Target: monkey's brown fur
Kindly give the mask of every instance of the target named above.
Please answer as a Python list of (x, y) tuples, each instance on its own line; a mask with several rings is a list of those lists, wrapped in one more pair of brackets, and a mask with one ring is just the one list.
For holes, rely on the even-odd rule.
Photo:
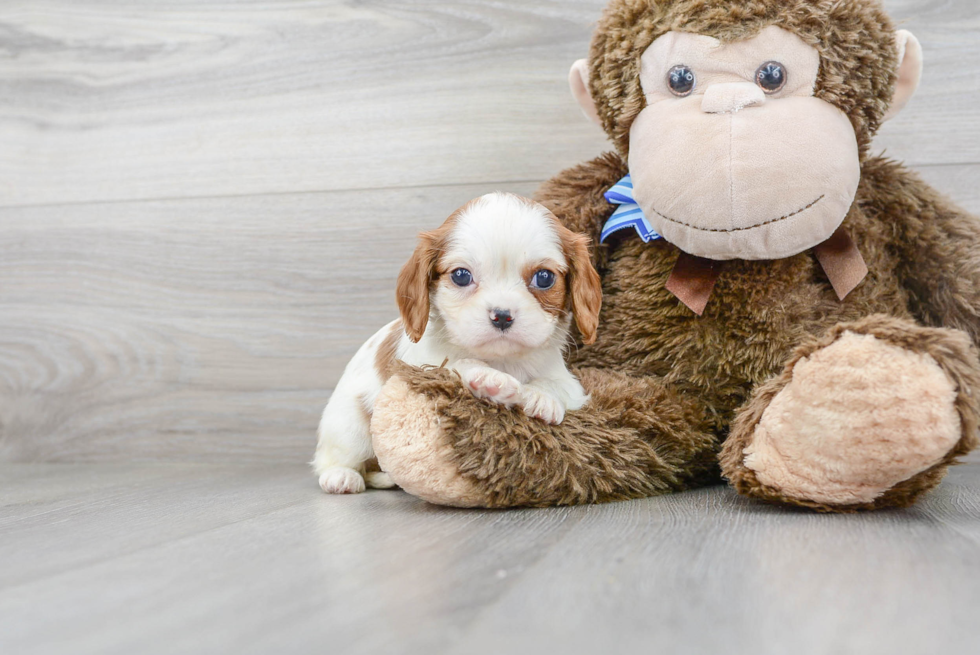
[[(770, 23), (786, 28), (817, 48), (823, 60), (816, 95), (843, 109), (856, 129), (863, 159), (860, 191), (844, 223), (867, 262), (870, 274), (843, 302), (839, 300), (811, 251), (777, 261), (727, 261), (703, 316), (697, 317), (664, 288), (679, 251), (663, 240), (647, 244), (623, 231), (593, 253), (605, 292), (597, 342), (573, 351), (569, 360), (594, 400), (584, 411), (570, 413), (560, 426), (548, 427), (521, 414), (476, 400), (447, 372), (400, 368), (397, 374), (415, 390), (433, 399), (460, 474), (471, 482), (486, 506), (545, 505), (618, 500), (689, 488), (719, 480), (719, 467), (741, 494), (828, 511), (848, 511), (909, 504), (940, 481), (950, 463), (976, 445), (980, 375), (976, 346), (980, 331), (980, 223), (943, 198), (902, 165), (866, 154), (891, 97), (897, 58), (890, 20), (873, 1), (821, 2), (802, 0), (614, 0), (599, 24), (592, 48), (592, 93), (607, 131), (619, 151), (563, 172), (542, 187), (537, 197), (571, 229), (588, 234), (597, 244), (600, 231), (613, 209), (602, 194), (626, 174), (629, 126), (644, 105), (638, 77), (639, 55), (656, 37), (673, 28), (731, 39), (747, 38)], [(742, 450), (773, 396), (786, 385), (797, 360), (835, 341), (847, 329), (917, 352), (927, 352), (955, 384), (963, 437), (938, 464), (896, 486), (870, 503), (841, 506), (791, 498), (761, 484), (743, 464)]]
[(794, 33), (821, 53), (821, 66), (815, 96), (839, 107), (849, 117), (856, 132), (861, 153), (865, 153), (888, 108), (896, 77), (894, 64), (898, 60), (892, 21), (876, 2), (840, 2), (801, 0), (616, 0), (607, 7), (596, 29), (590, 52), (592, 96), (604, 127), (620, 153), (625, 157), (629, 150), (629, 129), (644, 105), (644, 96), (640, 83), (640, 55), (660, 36), (672, 30), (709, 35), (726, 42), (749, 39), (771, 24)]

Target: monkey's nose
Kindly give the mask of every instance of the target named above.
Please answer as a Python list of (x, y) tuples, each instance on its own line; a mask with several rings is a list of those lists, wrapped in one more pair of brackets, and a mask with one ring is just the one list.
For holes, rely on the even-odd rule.
[(510, 311), (508, 310), (493, 308), (490, 313), (490, 320), (493, 325), (502, 331), (505, 331), (513, 325), (514, 319)]
[(765, 92), (756, 84), (744, 82), (736, 83), (721, 83), (712, 85), (705, 91), (702, 101), (702, 111), (706, 113), (735, 113), (745, 108), (764, 104), (766, 100)]

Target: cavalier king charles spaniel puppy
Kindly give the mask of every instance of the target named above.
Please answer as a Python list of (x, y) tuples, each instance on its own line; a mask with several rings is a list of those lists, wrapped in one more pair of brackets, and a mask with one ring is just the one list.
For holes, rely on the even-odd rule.
[(589, 237), (569, 231), (545, 206), (512, 194), (492, 193), (473, 200), (454, 212), (439, 229), (421, 234), (415, 252), (399, 273), (397, 297), (401, 318), (385, 326), (361, 347), (346, 368), (323, 413), (313, 465), (322, 489), (328, 493), (359, 493), (367, 487), (384, 488), (395, 486), (387, 474), (377, 470), (369, 428), (374, 402), (388, 378), (392, 362), (397, 359), (414, 366), (445, 365), (459, 373), (462, 383), (476, 396), (497, 404), (520, 407), (527, 415), (552, 425), (562, 422), (566, 411), (581, 409), (590, 399), (579, 382), (568, 370), (563, 359), (573, 318), (584, 343), (595, 342), (601, 299), (601, 281), (589, 258)]

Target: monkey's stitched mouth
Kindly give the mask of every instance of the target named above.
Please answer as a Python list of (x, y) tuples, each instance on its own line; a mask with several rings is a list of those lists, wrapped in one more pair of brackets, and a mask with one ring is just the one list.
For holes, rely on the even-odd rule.
[(669, 222), (702, 232), (721, 233), (729, 233), (749, 230), (773, 224), (796, 216), (813, 207), (823, 200), (826, 195), (822, 195), (807, 205), (791, 213), (750, 226), (727, 229), (717, 229), (703, 228), (668, 217), (653, 208), (654, 213)]

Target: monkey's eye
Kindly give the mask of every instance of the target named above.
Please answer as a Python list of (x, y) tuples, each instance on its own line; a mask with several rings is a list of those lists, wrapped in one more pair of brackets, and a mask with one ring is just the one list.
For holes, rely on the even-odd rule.
[(668, 86), (673, 94), (677, 96), (682, 97), (689, 95), (694, 89), (696, 85), (696, 78), (694, 72), (686, 66), (682, 65), (678, 65), (668, 70), (667, 79)]
[(555, 283), (555, 274), (551, 271), (543, 269), (536, 272), (533, 276), (531, 286), (536, 289), (545, 290), (550, 289)]
[(764, 64), (756, 71), (756, 83), (768, 94), (772, 94), (777, 92), (785, 86), (787, 78), (787, 74), (782, 64), (773, 61)]
[(451, 272), (451, 278), (454, 284), (459, 287), (468, 287), (472, 282), (472, 273), (468, 270), (464, 268), (458, 268)]

